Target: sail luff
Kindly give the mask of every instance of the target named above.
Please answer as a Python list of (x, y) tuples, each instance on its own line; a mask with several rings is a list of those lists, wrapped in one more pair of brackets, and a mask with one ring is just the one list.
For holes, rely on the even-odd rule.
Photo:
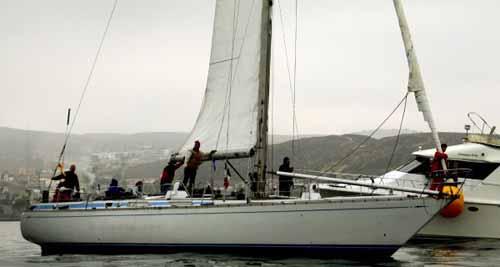
[[(400, 0), (393, 0), (394, 6), (397, 14), (402, 37), (403, 39), (409, 70), (408, 91), (414, 93), (419, 111), (422, 112), (424, 119), (428, 124), (431, 131), (433, 140), (436, 148), (439, 152), (442, 152), (440, 139), (430, 106), (420, 69), (416, 55), (415, 48), (412, 41), (411, 36), (405, 14)], [(443, 160), (442, 165), (445, 170), (446, 166)]]

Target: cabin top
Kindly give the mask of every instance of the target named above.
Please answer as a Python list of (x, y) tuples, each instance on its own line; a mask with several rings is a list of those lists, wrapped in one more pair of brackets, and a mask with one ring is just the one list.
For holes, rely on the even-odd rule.
[[(452, 145), (448, 147), (446, 152), (448, 155), (449, 160), (456, 160), (474, 162), (479, 162), (500, 163), (500, 140), (497, 139), (498, 145), (494, 146), (494, 145), (485, 144), (481, 142), (474, 142), (469, 139), (465, 143), (457, 145)], [(413, 155), (418, 157), (431, 158), (433, 157), (436, 150), (434, 149), (427, 149), (414, 152)]]
[(466, 142), (482, 144), (492, 146), (498, 148), (500, 148), (500, 137), (496, 135), (473, 134), (469, 134), (465, 139)]

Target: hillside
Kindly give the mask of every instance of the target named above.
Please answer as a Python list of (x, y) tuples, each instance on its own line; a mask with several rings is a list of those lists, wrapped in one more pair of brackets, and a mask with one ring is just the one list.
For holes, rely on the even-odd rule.
[[(351, 135), (336, 135), (303, 137), (295, 141), (296, 154), (292, 156), (290, 137), (285, 135), (274, 137), (276, 144), (270, 148), (269, 169), (277, 169), (284, 156), (290, 156), (293, 165), (296, 169), (337, 171), (368, 174), (380, 174), (385, 172), (396, 138), (392, 136), (379, 139), (372, 138), (353, 155), (333, 169), (335, 164), (366, 138), (366, 136), (350, 134)], [(19, 168), (26, 167), (40, 169), (53, 167), (64, 138), (64, 134), (35, 131), (29, 131), (0, 127), (0, 171), (14, 171)], [(152, 149), (175, 149), (186, 139), (187, 133), (164, 133), (112, 134), (84, 134), (72, 136), (70, 146), (67, 151), (66, 158), (80, 163), (83, 157), (88, 157), (91, 153), (108, 152), (123, 152), (143, 149), (146, 147)], [(105, 167), (99, 176), (123, 174), (125, 178), (132, 178), (136, 179), (158, 177), (166, 162), (162, 161), (149, 161), (137, 164), (128, 164), (117, 166)], [(425, 148), (433, 147), (430, 134), (426, 133), (402, 134), (391, 167), (396, 167), (411, 159), (411, 153), (420, 147)], [(223, 162), (217, 162), (217, 173), (212, 174), (211, 164), (203, 164), (200, 168), (198, 177), (200, 182), (209, 177), (222, 177), (222, 170)], [(441, 133), (442, 140), (450, 144), (460, 143), (463, 136), (461, 133)], [(231, 160), (238, 169), (245, 177), (248, 170), (249, 160)], [(177, 174), (182, 176), (182, 171)]]
[[(39, 131), (29, 131), (4, 127), (0, 127), (0, 170), (4, 170), (12, 172), (19, 168), (31, 168), (40, 169), (48, 167), (52, 168), (59, 154), (64, 141), (64, 134)], [(145, 147), (149, 147), (155, 149), (170, 149), (178, 147), (186, 138), (187, 133), (165, 132), (159, 132), (157, 133), (117, 134), (76, 134), (72, 135), (66, 151), (66, 158), (78, 161), (81, 157), (88, 156), (92, 153), (107, 152), (122, 152), (141, 149)]]
[[(63, 133), (59, 133), (39, 131), (31, 131), (4, 127), (0, 127), (0, 172), (4, 171), (13, 172), (20, 168), (31, 168), (38, 169), (53, 168), (60, 152), (65, 137)], [(175, 150), (186, 140), (188, 133), (178, 132), (153, 132), (149, 133), (123, 134), (104, 133), (74, 134), (71, 137), (65, 153), (66, 159), (77, 162), (81, 161), (83, 157), (87, 157), (93, 153), (112, 152), (126, 152), (149, 149), (152, 150)], [(275, 135), (273, 139), (275, 143), (280, 143), (289, 141), (292, 137), (289, 135)]]
[[(380, 130), (376, 132), (373, 136), (373, 138), (377, 139), (381, 139), (386, 137), (390, 137), (398, 135), (399, 129), (380, 129)], [(372, 132), (374, 130), (365, 130), (363, 131), (351, 133), (353, 135), (360, 135), (369, 136)], [(400, 134), (415, 134), (419, 132), (414, 130), (408, 129), (402, 129)]]

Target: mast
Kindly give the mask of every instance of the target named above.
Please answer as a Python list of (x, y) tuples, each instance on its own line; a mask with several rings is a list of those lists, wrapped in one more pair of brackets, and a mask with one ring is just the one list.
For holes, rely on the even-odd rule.
[(257, 132), (258, 130), (256, 149), (256, 162), (255, 166), (257, 186), (257, 193), (256, 197), (265, 197), (267, 162), (268, 140), (268, 118), (269, 98), (270, 76), (271, 43), (272, 37), (272, 25), (271, 16), (272, 0), (261, 0), (264, 2), (262, 8), (262, 21), (261, 23), (262, 33), (260, 61), (260, 67), (263, 75), (260, 76), (258, 99), (259, 102), (258, 107), (259, 109), (257, 123)]
[[(424, 120), (427, 122), (432, 134), (432, 137), (437, 151), (442, 152), (441, 143), (437, 129), (430, 106), (426, 91), (422, 77), (415, 50), (404, 11), (400, 0), (393, 0), (394, 6), (397, 14), (402, 37), (403, 39), (409, 70), (408, 91), (414, 93), (418, 108), (419, 111), (423, 113)], [(445, 161), (444, 160), (440, 161), (445, 171), (447, 169)]]

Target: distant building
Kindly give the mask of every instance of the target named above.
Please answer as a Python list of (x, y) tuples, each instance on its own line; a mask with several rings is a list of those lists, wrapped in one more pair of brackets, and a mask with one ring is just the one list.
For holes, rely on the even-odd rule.
[(0, 181), (7, 182), (8, 182), (9, 177), (9, 173), (5, 171), (6, 172), (3, 172), (0, 176)]

